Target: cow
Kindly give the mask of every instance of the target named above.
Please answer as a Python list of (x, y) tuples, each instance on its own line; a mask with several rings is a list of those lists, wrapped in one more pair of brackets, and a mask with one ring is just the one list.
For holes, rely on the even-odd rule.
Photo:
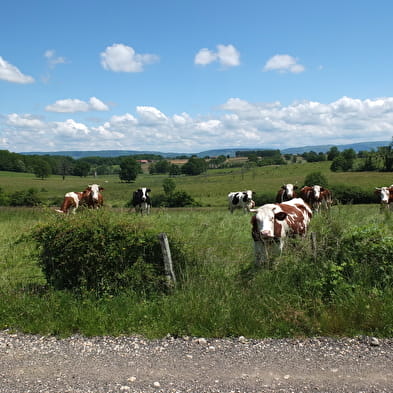
[(281, 254), (284, 246), (285, 238), (297, 235), (305, 237), (313, 214), (311, 208), (307, 205), (302, 198), (296, 198), (282, 203), (266, 204), (256, 209), (251, 209), (251, 212), (257, 213), (251, 218), (252, 230), (252, 237), (254, 241), (255, 263), (257, 267), (263, 266), (268, 267), (274, 254)]
[(152, 190), (149, 188), (143, 187), (138, 189), (138, 190), (133, 192), (132, 205), (134, 206), (136, 213), (140, 212), (142, 214), (146, 213), (148, 215), (150, 214), (151, 204), (151, 199), (149, 194)]
[(69, 192), (65, 194), (62, 204), (60, 208), (61, 209), (55, 209), (56, 212), (68, 214), (69, 213), (75, 214), (76, 210), (78, 209), (79, 205), (86, 201), (90, 194), (90, 190), (88, 188), (81, 192)]
[(245, 190), (247, 191), (234, 192), (230, 192), (228, 195), (228, 208), (231, 213), (237, 208), (244, 209), (242, 210), (246, 213), (250, 211), (250, 209), (251, 209), (255, 207), (255, 203), (252, 198), (253, 194), (254, 193), (250, 190)]
[(297, 192), (295, 191), (299, 188), (298, 187), (295, 183), (295, 185), (288, 183), (289, 184), (284, 184), (278, 192), (276, 198), (276, 202), (279, 203), (285, 202), (297, 197)]
[(388, 209), (389, 211), (393, 209), (393, 185), (392, 185), (388, 187), (376, 187), (375, 190), (375, 194), (379, 197), (380, 203), (380, 211), (383, 211), (384, 209)]
[(320, 211), (322, 206), (325, 210), (329, 210), (332, 204), (332, 194), (330, 190), (321, 186), (317, 185), (307, 186), (303, 187), (300, 191), (300, 196), (312, 209), (316, 214)]
[(97, 184), (91, 184), (93, 185), (88, 185), (88, 188), (84, 191), (88, 191), (88, 195), (84, 198), (83, 199), (83, 203), (87, 205), (88, 208), (97, 209), (103, 206), (103, 197), (101, 193), (104, 189), (104, 188)]

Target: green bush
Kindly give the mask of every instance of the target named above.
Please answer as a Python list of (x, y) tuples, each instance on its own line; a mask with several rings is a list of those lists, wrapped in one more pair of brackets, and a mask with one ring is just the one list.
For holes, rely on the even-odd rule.
[(31, 188), (26, 191), (17, 191), (13, 193), (9, 196), (9, 202), (10, 206), (28, 206), (32, 207), (34, 206), (38, 206), (42, 204), (42, 202), (38, 195), (38, 191), (33, 188)]
[(191, 195), (184, 191), (176, 191), (169, 194), (156, 194), (152, 196), (152, 206), (164, 207), (168, 207), (172, 208), (177, 207), (197, 207), (202, 205), (196, 201), (195, 201)]
[(375, 195), (373, 190), (365, 190), (360, 188), (356, 186), (336, 185), (332, 185), (330, 188), (333, 194), (333, 198), (337, 201), (342, 204), (361, 204), (378, 203), (378, 199)]
[[(114, 222), (101, 212), (87, 211), (77, 217), (63, 216), (55, 221), (36, 228), (32, 235), (37, 243), (39, 252), (39, 264), (43, 271), (48, 283), (56, 289), (70, 289), (94, 291), (99, 294), (110, 294), (125, 290), (131, 290), (141, 294), (158, 293), (166, 289), (165, 281), (163, 259), (157, 232), (140, 220), (130, 216), (131, 220)], [(171, 245), (172, 256), (178, 270), (184, 261), (184, 255), (178, 242), (172, 240)]]

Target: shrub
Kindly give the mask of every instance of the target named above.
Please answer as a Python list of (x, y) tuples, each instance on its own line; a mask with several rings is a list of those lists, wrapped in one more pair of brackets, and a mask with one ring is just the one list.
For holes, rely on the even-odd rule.
[[(49, 284), (56, 289), (64, 289), (91, 290), (99, 294), (106, 293), (115, 293), (127, 289), (142, 294), (158, 293), (165, 289), (165, 279), (162, 253), (157, 233), (145, 223), (133, 217), (134, 221), (120, 221), (115, 223), (99, 212), (87, 211), (77, 217), (66, 216), (53, 222), (35, 229), (32, 235), (37, 243), (39, 251), (39, 264), (42, 269)], [(184, 261), (184, 255), (178, 242), (171, 241), (171, 254), (178, 269)]]
[(323, 187), (328, 187), (328, 181), (325, 175), (324, 175), (320, 172), (311, 172), (306, 176), (304, 181), (304, 185), (307, 186), (319, 185)]
[(170, 194), (156, 194), (152, 196), (152, 206), (167, 207), (173, 208), (176, 207), (197, 207), (201, 204), (194, 200), (191, 195), (184, 191), (176, 191)]
[(9, 196), (9, 202), (10, 206), (37, 206), (41, 205), (42, 202), (38, 195), (37, 189), (31, 188), (26, 191), (17, 191), (13, 193)]
[(342, 204), (361, 204), (374, 203), (378, 203), (378, 200), (374, 193), (374, 190), (364, 190), (359, 187), (355, 186), (337, 185), (332, 185), (330, 189), (331, 189), (332, 193), (335, 200)]

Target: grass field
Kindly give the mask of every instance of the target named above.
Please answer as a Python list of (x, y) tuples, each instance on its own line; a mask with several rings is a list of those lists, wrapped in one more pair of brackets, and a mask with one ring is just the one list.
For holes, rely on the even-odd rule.
[[(177, 190), (185, 191), (203, 206), (222, 207), (227, 207), (227, 193), (251, 188), (257, 194), (276, 192), (284, 183), (296, 183), (302, 186), (306, 176), (313, 172), (320, 172), (326, 176), (330, 184), (352, 186), (356, 186), (366, 190), (372, 190), (376, 187), (387, 186), (393, 183), (393, 174), (386, 172), (341, 172), (335, 173), (330, 171), (330, 162), (322, 162), (318, 163), (311, 163), (293, 164), (285, 166), (272, 166), (251, 168), (247, 170), (240, 168), (210, 170), (205, 174), (198, 176), (182, 176), (174, 178)], [(162, 182), (168, 176), (140, 174), (134, 183), (121, 183), (117, 175), (80, 178), (82, 177), (67, 176), (64, 181), (61, 176), (52, 176), (44, 180), (38, 179), (32, 174), (9, 172), (0, 172), (0, 186), (4, 192), (10, 193), (15, 191), (24, 190), (32, 187), (38, 190), (40, 198), (45, 202), (51, 203), (62, 199), (66, 192), (83, 190), (88, 184), (97, 183), (105, 188), (104, 192), (105, 204), (109, 207), (123, 207), (131, 198), (131, 194), (136, 188), (145, 186), (152, 188), (152, 195), (163, 193)]]
[[(183, 282), (169, 294), (143, 298), (131, 292), (102, 297), (89, 293), (80, 294), (48, 288), (43, 274), (38, 266), (35, 242), (28, 236), (34, 227), (58, 220), (52, 208), (0, 208), (0, 298), (0, 327), (28, 332), (64, 336), (76, 333), (95, 335), (143, 334), (148, 337), (161, 337), (167, 334), (218, 337), (226, 336), (277, 337), (324, 335), (351, 335), (361, 334), (388, 336), (393, 335), (393, 292), (392, 288), (393, 220), (389, 214), (380, 214), (378, 205), (335, 206), (330, 215), (319, 215), (313, 219), (310, 230), (317, 235), (317, 259), (310, 240), (289, 242), (273, 270), (256, 270), (253, 265), (253, 246), (250, 234), (250, 216), (239, 211), (229, 215), (226, 206), (226, 195), (229, 191), (251, 188), (258, 192), (275, 191), (284, 182), (302, 182), (308, 173), (318, 171), (324, 173), (332, 184), (354, 184), (365, 188), (392, 184), (390, 173), (329, 173), (327, 163), (255, 168), (245, 172), (239, 169), (210, 171), (207, 175), (175, 178), (177, 189), (186, 191), (206, 207), (186, 209), (154, 209), (149, 217), (137, 217), (123, 207), (136, 187), (147, 185), (155, 192), (162, 192), (163, 176), (142, 175), (132, 184), (120, 183), (116, 176), (97, 179), (67, 177), (63, 180), (54, 176), (42, 181), (26, 174), (0, 173), (1, 188), (6, 192), (34, 187), (39, 189), (42, 197), (52, 198), (67, 191), (83, 189), (85, 185), (95, 182), (104, 185), (107, 208), (102, 211), (77, 212), (77, 218), (83, 220), (84, 215), (96, 214), (114, 222), (121, 220), (141, 220), (159, 232), (165, 232), (181, 241), (185, 252), (197, 261), (197, 265), (187, 271)], [(382, 279), (376, 283), (373, 275)]]

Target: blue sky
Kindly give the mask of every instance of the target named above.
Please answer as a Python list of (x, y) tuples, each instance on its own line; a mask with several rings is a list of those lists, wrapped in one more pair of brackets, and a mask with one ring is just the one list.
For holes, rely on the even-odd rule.
[(16, 152), (78, 150), (148, 150), (168, 152), (194, 152), (227, 147), (282, 148), (323, 144), (341, 144), (366, 141), (387, 141), (393, 137), (393, 23), (393, 2), (389, 0), (374, 1), (356, 0), (339, 1), (291, 0), (272, 1), (256, 0), (207, 0), (82, 1), (4, 0), (1, 5), (0, 22), (0, 148)]

